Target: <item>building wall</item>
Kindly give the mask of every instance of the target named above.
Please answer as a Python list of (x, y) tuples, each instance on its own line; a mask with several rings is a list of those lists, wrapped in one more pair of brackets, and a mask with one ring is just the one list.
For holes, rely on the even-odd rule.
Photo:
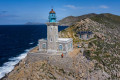
[(80, 36), (79, 34), (79, 36), (80, 39), (84, 40), (88, 40), (94, 37), (94, 34), (89, 34), (91, 35), (85, 34), (84, 34)]
[[(47, 45), (48, 47), (47, 42), (48, 41), (39, 41), (39, 51), (46, 51), (47, 49)], [(43, 48), (43, 44), (46, 44), (46, 48)]]
[(87, 37), (87, 34), (83, 34), (85, 35), (82, 35), (84, 40), (90, 39)]
[(68, 41), (67, 45), (68, 51), (67, 49), (68, 52), (73, 50), (73, 40), (69, 42)]
[[(57, 52), (64, 53), (68, 53), (68, 52), (73, 50), (73, 41), (68, 42), (64, 43), (66, 42), (57, 42)], [(59, 47), (61, 44), (63, 49), (61, 50), (60, 51)]]
[[(66, 52), (66, 46), (65, 48), (66, 43), (58, 42), (57, 43), (57, 50), (58, 52), (62, 52), (62, 51)], [(62, 50), (59, 49), (59, 46), (62, 45)]]
[[(66, 42), (56, 42), (56, 46), (57, 44), (56, 48), (56, 52), (59, 53), (67, 53), (73, 50), (73, 41), (69, 41), (69, 42), (64, 43)], [(40, 52), (44, 52), (48, 51), (48, 48), (47, 40), (45, 41), (46, 40), (42, 41), (43, 40), (39, 41), (39, 50)], [(43, 48), (43, 44), (46, 44), (46, 48)], [(59, 46), (62, 45), (62, 50), (59, 49)], [(48, 53), (49, 53), (50, 52), (48, 52)]]
[(48, 47), (48, 51), (53, 51), (57, 50), (57, 46), (56, 42), (58, 39), (58, 25), (55, 23), (47, 23), (47, 39), (48, 43), (47, 41)]

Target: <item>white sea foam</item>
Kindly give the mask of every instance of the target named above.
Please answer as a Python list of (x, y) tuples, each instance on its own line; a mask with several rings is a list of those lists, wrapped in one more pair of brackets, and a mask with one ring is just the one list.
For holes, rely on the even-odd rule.
[(28, 43), (31, 44), (35, 44), (33, 43)]
[(9, 73), (10, 72), (14, 69), (14, 67), (21, 59), (25, 58), (29, 50), (33, 49), (31, 47), (30, 49), (26, 49), (24, 53), (21, 54), (17, 57), (15, 57), (9, 58), (9, 61), (5, 63), (4, 63), (2, 67), (0, 67), (0, 79), (5, 76), (5, 74)]

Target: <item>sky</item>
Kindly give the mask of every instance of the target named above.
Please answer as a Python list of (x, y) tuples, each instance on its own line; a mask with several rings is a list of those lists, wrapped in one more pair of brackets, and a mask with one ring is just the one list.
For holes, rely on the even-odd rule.
[(50, 11), (52, 7), (56, 13), (57, 17), (57, 21), (58, 21), (68, 16), (80, 16), (85, 14), (94, 13), (100, 14), (101, 13), (111, 13), (120, 16), (120, 0), (0, 0), (0, 25), (11, 25), (24, 24), (28, 22), (32, 22), (43, 23), (49, 22), (48, 21), (49, 10)]

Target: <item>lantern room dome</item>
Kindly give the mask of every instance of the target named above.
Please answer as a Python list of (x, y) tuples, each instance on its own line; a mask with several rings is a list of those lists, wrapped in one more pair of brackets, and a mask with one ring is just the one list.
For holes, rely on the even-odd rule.
[(55, 12), (52, 8), (51, 11), (48, 13), (55, 13)]

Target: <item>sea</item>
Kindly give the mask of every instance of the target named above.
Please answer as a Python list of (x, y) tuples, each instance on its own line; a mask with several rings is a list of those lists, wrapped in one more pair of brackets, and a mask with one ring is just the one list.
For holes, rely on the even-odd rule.
[[(47, 38), (47, 26), (45, 25), (0, 25), (0, 78), (4, 77), (5, 75), (6, 74), (13, 70), (15, 65), (22, 59), (26, 57), (28, 51), (32, 49), (33, 48), (38, 45), (38, 40), (43, 38)], [(68, 27), (66, 26), (58, 26), (58, 31), (59, 31), (63, 30)]]

